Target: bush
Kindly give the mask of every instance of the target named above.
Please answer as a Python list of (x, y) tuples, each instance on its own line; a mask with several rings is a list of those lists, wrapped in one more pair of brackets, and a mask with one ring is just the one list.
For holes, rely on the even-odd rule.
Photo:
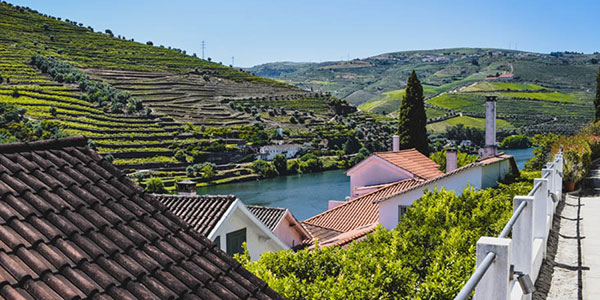
[(245, 268), (267, 282), (270, 287), (289, 299), (453, 299), (474, 270), (475, 262), (475, 245), (480, 236), (496, 236), (512, 214), (512, 200), (515, 195), (525, 195), (532, 187), (531, 181), (515, 183), (481, 191), (466, 189), (460, 197), (446, 190), (428, 192), (409, 208), (396, 229), (388, 230), (379, 227), (363, 241), (350, 244), (346, 249), (335, 247), (313, 250), (266, 252), (258, 260), (251, 262), (247, 254), (237, 258)]
[(49, 109), (49, 113), (53, 116), (56, 116), (57, 114), (57, 110), (55, 106), (53, 105), (51, 105)]
[(274, 177), (278, 175), (277, 171), (273, 165), (273, 164), (267, 161), (261, 160), (257, 160), (252, 163), (252, 168), (256, 174), (263, 178), (267, 178)]
[(161, 178), (157, 177), (150, 177), (146, 184), (146, 191), (152, 193), (166, 193), (167, 191)]
[(531, 147), (531, 143), (530, 138), (524, 135), (513, 135), (507, 137), (503, 139), (500, 145), (500, 148), (507, 149), (522, 149)]
[(186, 156), (184, 151), (180, 149), (176, 150), (176, 151), (174, 155), (174, 158), (179, 161), (184, 162), (186, 161)]
[(285, 155), (281, 154), (277, 154), (273, 159), (272, 163), (275, 168), (280, 175), (285, 175), (287, 172), (287, 158)]
[[(474, 162), (478, 159), (478, 155), (471, 155), (458, 151), (457, 156), (457, 168), (459, 168)], [(446, 173), (446, 150), (443, 150), (430, 154), (430, 158), (435, 162), (440, 165), (439, 170)]]

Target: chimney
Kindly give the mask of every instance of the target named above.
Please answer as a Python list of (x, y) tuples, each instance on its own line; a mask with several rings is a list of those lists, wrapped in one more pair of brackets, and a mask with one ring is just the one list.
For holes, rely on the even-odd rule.
[(194, 181), (188, 180), (184, 180), (176, 183), (176, 186), (177, 194), (181, 195), (192, 196), (197, 194), (197, 183)]
[(480, 154), (481, 154), (482, 158), (492, 157), (497, 155), (496, 136), (496, 102), (497, 96), (493, 95), (487, 95), (486, 98), (486, 114), (485, 145)]
[(394, 135), (392, 138), (393, 138), (393, 146), (392, 151), (394, 152), (398, 152), (399, 150), (399, 137), (398, 135)]
[(446, 173), (448, 173), (456, 169), (457, 169), (457, 151), (454, 147), (450, 147), (446, 149)]

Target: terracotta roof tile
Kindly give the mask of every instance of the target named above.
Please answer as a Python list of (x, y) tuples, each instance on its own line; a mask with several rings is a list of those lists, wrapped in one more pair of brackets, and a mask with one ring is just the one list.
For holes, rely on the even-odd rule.
[(263, 206), (247, 205), (248, 210), (258, 218), (268, 228), (272, 231), (274, 230), (286, 213), (287, 209), (283, 208), (267, 207)]
[(375, 155), (403, 169), (404, 169), (417, 176), (428, 180), (445, 174), (439, 170), (439, 165), (437, 164), (426, 156), (422, 154), (416, 149), (412, 148), (412, 149), (403, 150), (395, 152), (376, 152)]
[[(347, 232), (341, 233), (329, 239), (319, 242), (319, 247), (321, 248), (337, 246), (340, 246), (344, 248), (348, 246), (350, 243), (360, 241), (365, 239), (367, 234), (371, 233), (376, 229), (378, 224), (370, 224), (368, 225), (362, 226)], [(315, 246), (314, 244), (309, 248), (314, 248)]]
[[(213, 243), (168, 211), (167, 207), (146, 194), (120, 171), (87, 147), (87, 140), (81, 136), (62, 139), (0, 145), (0, 286), (0, 298), (13, 299), (157, 299), (223, 299), (252, 298), (283, 299), (259, 279), (242, 268), (240, 264), (215, 247)], [(211, 207), (211, 212), (220, 211), (217, 205)], [(233, 199), (225, 197), (223, 203), (230, 203)]]
[(419, 184), (424, 181), (420, 179), (408, 179), (392, 183), (380, 189), (360, 196), (308, 219), (304, 221), (304, 223), (329, 229), (341, 232), (346, 232), (359, 227), (375, 223), (379, 224), (379, 218), (378, 205), (372, 203), (376, 200), (391, 194), (393, 194)]

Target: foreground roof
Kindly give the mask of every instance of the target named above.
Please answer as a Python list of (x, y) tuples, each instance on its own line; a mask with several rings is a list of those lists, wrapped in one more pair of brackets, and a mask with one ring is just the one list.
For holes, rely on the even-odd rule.
[(154, 200), (113, 165), (89, 148), (83, 136), (63, 139), (0, 145), (0, 261), (0, 298), (15, 299), (76, 299), (83, 298), (106, 299), (283, 299), (262, 281), (243, 268), (234, 260), (216, 248), (214, 244), (170, 212), (165, 206)]
[(419, 177), (426, 179), (432, 179), (440, 176), (444, 174), (443, 172), (439, 170), (439, 165), (429, 158), (413, 148), (411, 149), (403, 150), (395, 152), (377, 152), (373, 154), (382, 159)]
[(208, 236), (209, 234), (232, 206), (237, 198), (233, 195), (181, 195), (159, 194), (154, 194), (153, 197), (171, 210), (175, 214), (204, 236)]
[[(391, 194), (397, 193), (403, 190), (410, 188), (424, 181), (420, 179), (408, 179), (390, 184), (378, 190), (362, 195), (358, 197), (310, 218), (303, 222), (307, 224), (341, 232), (346, 232), (362, 226), (379, 223), (379, 218), (378, 205), (373, 203), (376, 200)], [(312, 236), (318, 236), (318, 234), (311, 232)], [(310, 231), (311, 227), (305, 227)]]

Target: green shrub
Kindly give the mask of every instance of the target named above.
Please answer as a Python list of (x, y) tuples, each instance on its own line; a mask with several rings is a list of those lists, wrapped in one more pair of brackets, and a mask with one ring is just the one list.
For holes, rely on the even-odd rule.
[(146, 183), (146, 191), (150, 192), (151, 193), (167, 193), (167, 191), (161, 178), (157, 177), (150, 177)]
[[(478, 155), (470, 155), (466, 153), (458, 151), (457, 156), (457, 168), (459, 168), (474, 162), (478, 159)], [(431, 154), (429, 158), (435, 162), (440, 165), (439, 170), (446, 173), (446, 150), (442, 150)]]
[(279, 175), (285, 175), (287, 172), (288, 167), (287, 164), (287, 159), (285, 155), (281, 154), (278, 154), (273, 158), (272, 163), (277, 171)]
[(500, 232), (512, 213), (512, 200), (515, 195), (525, 195), (532, 187), (531, 181), (502, 185), (498, 188), (479, 191), (467, 189), (459, 197), (453, 192), (443, 190), (427, 192), (409, 208), (396, 229), (388, 231), (380, 227), (363, 241), (350, 244), (346, 249), (335, 247), (313, 250), (266, 252), (258, 260), (251, 262), (247, 256), (237, 258), (249, 270), (265, 281), (274, 289), (288, 299), (453, 299), (474, 270), (475, 264), (475, 245), (480, 236), (495, 236)]
[(257, 160), (252, 163), (252, 168), (256, 174), (257, 174), (261, 177), (266, 178), (274, 177), (278, 175), (277, 171), (273, 165), (273, 164), (267, 161), (261, 160)]
[(522, 149), (531, 147), (531, 143), (530, 138), (524, 135), (513, 135), (511, 136), (505, 137), (500, 144), (500, 148), (505, 149)]

